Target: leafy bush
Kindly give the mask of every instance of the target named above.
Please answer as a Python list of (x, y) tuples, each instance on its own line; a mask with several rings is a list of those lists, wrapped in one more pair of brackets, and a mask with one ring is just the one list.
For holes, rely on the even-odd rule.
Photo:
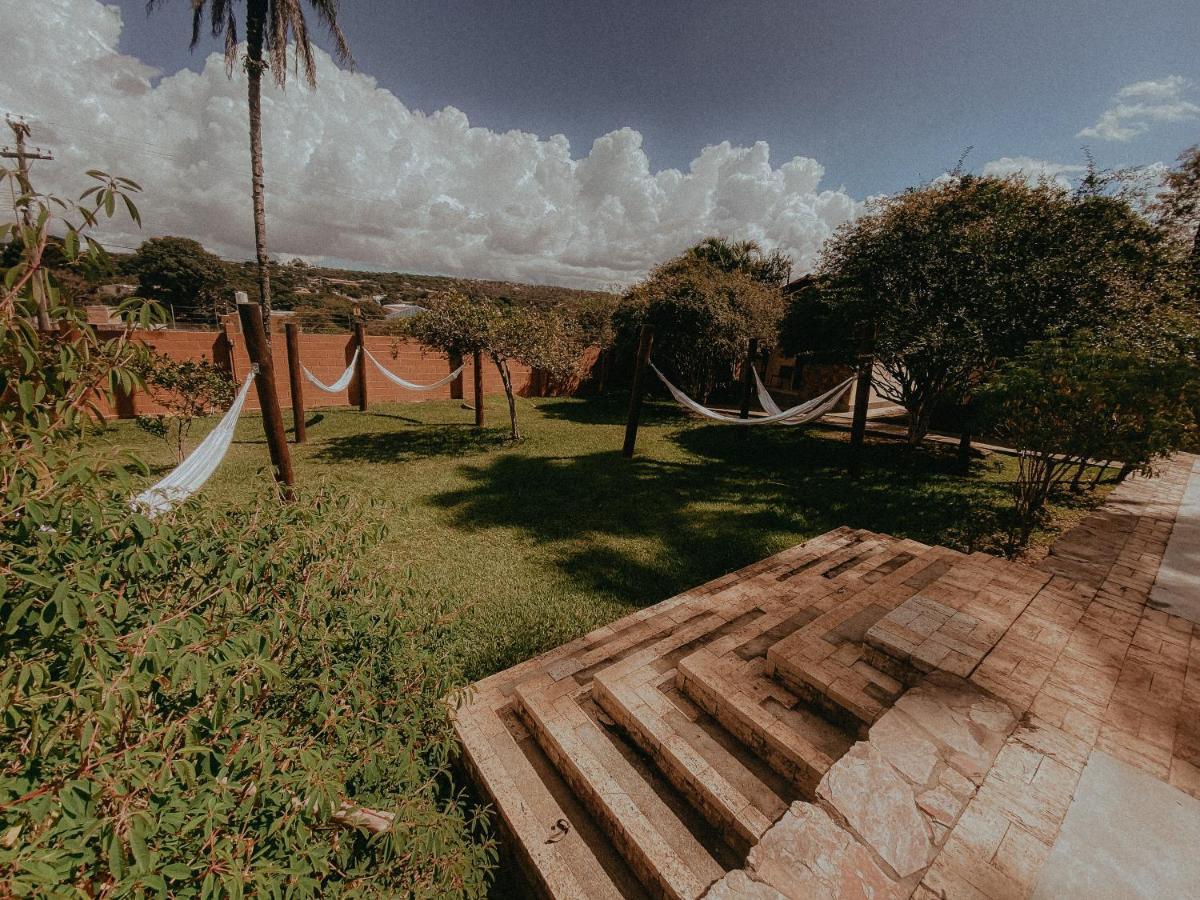
[[(136, 893), (238, 896), (242, 893), (328, 895), (348, 890), (440, 896), (479, 893), (492, 857), (489, 843), (470, 843), (482, 823), (444, 792), (453, 739), (443, 698), (455, 683), (439, 643), (448, 608), (364, 577), (360, 564), (382, 536), (364, 509), (320, 495), (282, 506), (275, 497), (224, 511), (189, 503), (167, 520), (151, 522), (130, 510), (123, 492), (63, 506), (53, 496), (6, 521), (0, 540), (4, 718), (0, 728), (0, 878), (17, 894), (36, 894), (73, 888), (90, 895)], [(395, 821), (384, 835), (347, 826), (358, 807), (382, 810)]]
[(1177, 345), (1169, 352), (1156, 353), (1153, 349), (1112, 334), (1082, 333), (1068, 340), (1037, 342), (1022, 357), (1005, 365), (983, 389), (980, 399), (986, 423), (996, 438), (1020, 451), (1018, 476), (1013, 485), (1015, 521), (1010, 540), (1012, 548), (1026, 543), (1052, 491), (1089, 460), (1121, 460), (1125, 471), (1149, 471), (1153, 461), (1179, 449), (1195, 431), (1200, 407), (1200, 370), (1193, 356)]
[[(111, 215), (137, 186), (95, 172), (98, 183), (76, 205), (21, 193), (10, 234), (22, 247), (0, 294), (0, 392), (9, 400), (0, 412), (0, 767), (0, 894), (24, 896), (325, 896), (346, 893), (432, 897), (480, 895), (495, 855), (478, 813), (468, 812), (446, 776), (453, 739), (444, 697), (458, 681), (444, 651), (445, 605), (365, 575), (360, 565), (382, 536), (371, 510), (317, 493), (284, 505), (271, 493), (229, 509), (214, 508), (199, 498), (154, 521), (131, 507), (132, 482), (120, 461), (89, 450), (84, 441), (98, 395), (138, 384), (146, 351), (126, 333), (102, 342), (77, 306), (63, 300), (41, 262), (52, 223), (68, 231), (63, 250), (70, 257), (102, 253), (85, 235), (101, 215)], [(150, 305), (126, 311), (143, 325), (162, 316)], [(31, 325), (43, 299), (52, 331)]]
[(236, 393), (236, 387), (229, 374), (206, 360), (176, 361), (165, 355), (151, 353), (139, 367), (139, 373), (144, 383), (153, 390), (155, 400), (169, 411), (165, 414), (139, 416), (135, 421), (140, 428), (163, 439), (173, 451), (178, 462), (184, 460), (187, 437), (196, 418), (227, 408), (232, 402)]

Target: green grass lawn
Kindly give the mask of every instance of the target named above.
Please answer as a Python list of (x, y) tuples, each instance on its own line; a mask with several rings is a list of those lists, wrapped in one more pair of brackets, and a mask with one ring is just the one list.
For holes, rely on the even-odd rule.
[[(910, 450), (893, 441), (867, 442), (862, 478), (853, 481), (845, 473), (847, 438), (843, 432), (811, 427), (736, 428), (684, 418), (672, 405), (648, 404), (634, 461), (621, 458), (625, 399), (520, 399), (523, 443), (509, 445), (502, 398), (490, 399), (490, 429), (475, 431), (471, 413), (455, 401), (376, 406), (367, 413), (343, 409), (310, 411), (307, 445), (292, 448), (297, 477), (304, 484), (324, 483), (378, 500), (391, 534), (370, 565), (380, 578), (412, 579), (419, 589), (453, 597), (459, 610), (452, 653), (471, 680), (504, 668), (612, 620), (840, 525), (849, 525), (964, 549), (990, 546), (1008, 501), (1006, 480), (1015, 472), (1015, 460), (994, 455), (961, 471), (951, 450)], [(266, 477), (267, 452), (259, 416), (246, 414), (223, 466), (205, 488), (205, 495), (229, 503), (243, 502), (253, 484)], [(164, 442), (122, 422), (97, 437), (102, 449), (131, 448), (159, 475), (174, 464)], [(1036, 537), (1042, 543), (1083, 514), (1084, 506), (1064, 501), (1053, 509), (1052, 529)], [(197, 424), (191, 446), (211, 424)]]

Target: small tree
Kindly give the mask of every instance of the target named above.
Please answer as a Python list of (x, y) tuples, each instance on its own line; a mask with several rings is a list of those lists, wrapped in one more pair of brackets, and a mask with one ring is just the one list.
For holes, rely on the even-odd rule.
[(138, 278), (141, 295), (171, 307), (178, 319), (197, 321), (213, 321), (218, 290), (225, 284), (226, 276), (224, 265), (219, 258), (209, 252), (197, 241), (180, 237), (160, 237), (144, 241), (126, 264), (127, 270)]
[(164, 414), (137, 417), (136, 423), (140, 428), (163, 439), (172, 450), (177, 461), (181, 462), (185, 456), (185, 447), (188, 435), (196, 418), (223, 410), (231, 404), (237, 388), (227, 373), (206, 360), (177, 361), (160, 354), (150, 354), (140, 367), (140, 374), (145, 384), (152, 388), (156, 401), (169, 411)]
[(720, 385), (731, 381), (736, 367), (743, 360), (750, 339), (758, 339), (765, 347), (774, 344), (785, 303), (778, 285), (768, 284), (738, 268), (727, 271), (707, 259), (717, 251), (710, 247), (703, 251), (697, 247), (655, 269), (648, 278), (627, 292), (617, 313), (617, 321), (627, 343), (632, 343), (638, 326), (649, 323), (655, 326), (655, 358), (659, 367), (671, 373), (685, 391), (704, 400)]
[(1083, 332), (1070, 339), (1033, 343), (1022, 357), (1003, 366), (981, 391), (981, 405), (989, 428), (999, 440), (1019, 450), (1019, 474), (1013, 486), (1015, 519), (1010, 542), (1013, 548), (1024, 545), (1040, 517), (1048, 498), (1077, 468), (1091, 460), (1121, 460), (1125, 471), (1149, 471), (1153, 461), (1178, 449), (1195, 430), (1200, 401), (1200, 369), (1191, 353), (1160, 353), (1116, 335)]
[(470, 298), (460, 293), (452, 292), (430, 298), (425, 303), (427, 311), (410, 320), (408, 334), (423, 343), (452, 355), (485, 354), (493, 361), (502, 379), (510, 412), (511, 436), (515, 442), (521, 439), (517, 416), (515, 397), (509, 362), (517, 361), (555, 377), (566, 377), (574, 373), (579, 365), (583, 348), (582, 332), (578, 324), (558, 311), (541, 311), (515, 307), (502, 307), (490, 300)]

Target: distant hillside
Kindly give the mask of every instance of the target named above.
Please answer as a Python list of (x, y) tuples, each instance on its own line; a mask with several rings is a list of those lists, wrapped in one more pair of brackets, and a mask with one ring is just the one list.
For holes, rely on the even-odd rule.
[[(271, 272), (273, 307), (279, 310), (293, 310), (307, 330), (341, 330), (348, 326), (357, 308), (371, 319), (383, 318), (383, 304), (419, 304), (430, 295), (451, 290), (508, 304), (535, 306), (541, 308), (610, 306), (617, 298), (608, 292), (579, 290), (565, 287), (391, 272), (373, 272), (312, 266), (297, 262), (273, 265)], [(215, 291), (223, 307), (235, 291), (244, 291), (253, 298), (257, 295), (257, 271), (254, 262), (226, 262), (222, 263), (226, 282)], [(136, 277), (128, 277), (127, 255), (114, 255), (115, 273), (105, 281), (136, 283)], [(203, 315), (180, 317), (214, 322), (217, 303), (211, 311), (205, 310)]]

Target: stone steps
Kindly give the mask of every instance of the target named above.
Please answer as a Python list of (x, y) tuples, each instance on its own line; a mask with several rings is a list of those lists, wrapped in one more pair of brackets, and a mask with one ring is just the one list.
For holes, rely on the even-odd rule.
[(932, 548), (913, 542), (898, 542), (908, 559), (879, 579), (857, 591), (839, 597), (815, 619), (773, 644), (766, 652), (766, 672), (798, 696), (822, 709), (826, 714), (862, 731), (872, 725), (905, 689), (902, 667), (889, 665), (886, 672), (869, 656), (866, 634), (894, 608), (945, 576), (966, 555), (943, 548)]
[[(845, 583), (876, 553), (880, 541), (867, 533), (845, 531), (828, 535), (711, 595), (710, 604), (693, 598), (673, 613), (674, 628), (646, 632), (623, 630), (617, 638), (521, 682), (513, 692), (517, 707), (540, 745), (610, 841), (642, 881), (664, 896), (697, 896), (741, 858), (797, 794), (792, 786), (743, 750), (736, 739), (674, 689), (676, 661), (704, 645), (746, 627), (773, 606), (787, 603), (799, 581), (832, 584), (823, 574), (836, 569)], [(646, 765), (629, 753), (633, 746), (644, 755)]]
[[(543, 752), (509, 705), (501, 716), (484, 706), (465, 707), (455, 716), (459, 736), (471, 751), (464, 755), (474, 782), (485, 785), (495, 799), (501, 834), (507, 847), (525, 872), (539, 872), (535, 887), (540, 893), (558, 898), (630, 898), (649, 898), (640, 881)], [(569, 823), (566, 831), (559, 827), (562, 822)]]
[[(740, 868), (781, 819), (817, 797), (826, 778), (857, 745), (906, 690), (956, 650), (966, 666), (981, 643), (1010, 625), (1012, 612), (1028, 602), (1040, 576), (999, 561), (843, 527), (621, 620), (552, 652), (483, 681), (455, 718), (468, 766), (487, 791), (535, 893), (557, 897), (700, 897)], [(830, 839), (844, 840), (836, 822)]]
[(522, 684), (517, 690), (520, 705), (541, 745), (558, 770), (652, 894), (675, 898), (697, 898), (736, 864), (738, 856), (679, 793), (634, 748), (586, 695), (553, 696), (553, 692)]

